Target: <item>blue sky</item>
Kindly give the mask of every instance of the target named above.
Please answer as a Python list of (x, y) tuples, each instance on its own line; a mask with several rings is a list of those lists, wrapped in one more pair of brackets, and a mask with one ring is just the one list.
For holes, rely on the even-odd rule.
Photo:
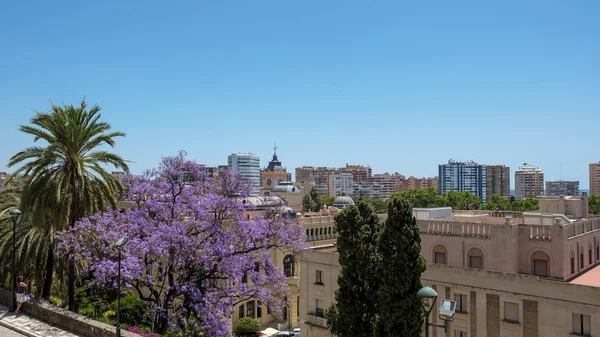
[(16, 130), (19, 124), (27, 123), (33, 112), (47, 110), (50, 102), (76, 104), (82, 97), (103, 107), (103, 118), (128, 136), (119, 142), (115, 151), (133, 162), (133, 173), (155, 166), (161, 157), (185, 148), (190, 158), (211, 165), (225, 164), (230, 152), (253, 152), (261, 155), (261, 165), (266, 166), (276, 140), (280, 159), (290, 169), (303, 165), (342, 166), (346, 163), (370, 164), (375, 172), (399, 172), (406, 175), (427, 176), (437, 175), (437, 165), (451, 159), (510, 165), (512, 170), (525, 161), (544, 169), (547, 180), (559, 178), (561, 162), (563, 179), (580, 179), (582, 189), (588, 186), (588, 164), (600, 160), (597, 142), (600, 111), (600, 3), (596, 1), (454, 1), (13, 1), (2, 4), (0, 28), (0, 163), (6, 163), (12, 154), (33, 141)]

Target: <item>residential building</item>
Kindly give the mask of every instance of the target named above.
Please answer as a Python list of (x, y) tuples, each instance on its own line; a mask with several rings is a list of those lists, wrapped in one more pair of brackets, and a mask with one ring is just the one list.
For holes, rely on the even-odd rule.
[(340, 172), (336, 168), (320, 167), (316, 167), (313, 174), (314, 178), (315, 188), (319, 194), (319, 195), (328, 197), (331, 196), (335, 196), (335, 194), (330, 194), (330, 181), (332, 174)]
[(310, 187), (315, 184), (315, 180), (314, 175), (315, 168), (311, 166), (301, 166), (303, 167), (296, 168), (295, 171), (295, 181), (303, 188)]
[(278, 159), (276, 151), (277, 147), (274, 147), (274, 153), (272, 159), (265, 168), (260, 171), (260, 195), (270, 195), (271, 190), (275, 187), (282, 182), (291, 182), (291, 173), (288, 173), (287, 170)]
[(348, 173), (332, 173), (329, 178), (328, 196), (354, 195), (354, 178), (355, 178), (352, 174)]
[(510, 196), (510, 168), (506, 166), (502, 165), (486, 165), (486, 188), (487, 200), (489, 200), (493, 194), (497, 194), (507, 198), (511, 197)]
[(600, 193), (600, 162), (596, 163), (593, 163), (589, 164), (589, 183), (590, 195), (599, 195)]
[(561, 196), (579, 196), (579, 181), (571, 181), (560, 180), (556, 181), (546, 181), (546, 196), (554, 197)]
[(396, 191), (401, 181), (406, 177), (398, 173), (391, 174), (387, 173), (382, 174), (376, 174), (366, 180), (366, 181), (371, 182), (380, 186), (380, 198), (387, 198)]
[(10, 176), (11, 175), (5, 172), (0, 172), (0, 189), (2, 189), (5, 185), (8, 180), (9, 180)]
[(228, 168), (229, 170), (238, 172), (240, 175), (248, 180), (252, 188), (250, 195), (253, 196), (258, 196), (260, 192), (260, 159), (258, 155), (251, 153), (234, 153), (228, 156)]
[(526, 163), (515, 171), (515, 199), (523, 199), (529, 197), (536, 197), (544, 195), (544, 175), (542, 171), (537, 167), (528, 165)]
[(487, 200), (487, 191), (486, 187), (487, 183), (486, 176), (486, 166), (472, 161), (464, 162), (460, 162), (449, 160), (447, 164), (443, 164), (439, 165), (439, 186), (438, 190), (440, 195), (449, 191), (469, 192), (477, 196), (485, 203)]
[(353, 194), (351, 195), (357, 195), (360, 191), (360, 193), (364, 193), (365, 196), (371, 198), (381, 197), (382, 193), (382, 187), (380, 184), (373, 182), (361, 181), (363, 182), (355, 182), (353, 186)]
[(427, 188), (432, 187), (437, 191), (439, 188), (439, 181), (438, 177), (429, 177), (417, 178), (413, 176), (408, 177), (410, 178), (406, 178), (400, 181), (397, 187), (396, 191), (401, 192), (409, 189), (422, 188)]
[(371, 177), (372, 175), (372, 169), (370, 166), (358, 165), (352, 165), (346, 164), (346, 166), (338, 169), (339, 173), (349, 173), (353, 175), (355, 181), (359, 182), (364, 181)]
[[(448, 325), (448, 334), (444, 333), (444, 329), (430, 326), (429, 336), (510, 336), (529, 337), (596, 336), (600, 331), (600, 280), (597, 276), (600, 271), (600, 218), (587, 219), (587, 195), (569, 198), (572, 210), (579, 210), (579, 217), (571, 219), (564, 214), (554, 213), (529, 213), (486, 211), (454, 211), (450, 208), (428, 209), (413, 209), (421, 232), (421, 253), (428, 265), (421, 278), (422, 285), (434, 288), (439, 297), (430, 315), (431, 323), (442, 324), (437, 312), (442, 298), (456, 301), (456, 313), (453, 321)], [(302, 252), (300, 262), (301, 277), (300, 284), (300, 318), (303, 337), (331, 337), (324, 311), (334, 300), (335, 292), (338, 288), (337, 280), (341, 270), (335, 244), (327, 244)], [(565, 207), (565, 198), (542, 198), (539, 209), (547, 209)], [(425, 305), (432, 305), (432, 300), (424, 300)]]

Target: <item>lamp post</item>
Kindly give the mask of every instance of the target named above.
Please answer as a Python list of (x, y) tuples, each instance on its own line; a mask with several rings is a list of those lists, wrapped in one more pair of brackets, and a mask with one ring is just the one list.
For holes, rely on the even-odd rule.
[(16, 231), (17, 223), (19, 226), (25, 221), (26, 217), (20, 210), (15, 208), (9, 211), (12, 218), (13, 226), (13, 234), (12, 265), (12, 273), (11, 278), (12, 290), (10, 310), (12, 312), (14, 312), (16, 308), (16, 289), (15, 289), (17, 277), (16, 276)]
[(121, 255), (122, 247), (128, 242), (128, 238), (126, 237), (122, 237), (115, 243), (115, 247), (118, 251), (118, 288), (117, 311), (117, 316), (116, 333), (116, 337), (120, 337), (121, 336), (120, 331), (120, 311), (121, 307), (120, 303), (121, 291)]
[[(429, 323), (429, 317), (432, 310), (435, 304), (438, 295), (436, 291), (429, 287), (424, 287), (419, 290), (417, 294), (420, 298), (425, 299), (429, 299), (433, 298), (433, 303), (430, 304), (429, 309), (424, 305), (425, 327), (426, 332), (424, 337), (429, 337), (429, 326), (439, 327), (444, 328), (444, 332), (447, 332), (448, 324), (448, 320), (444, 319), (444, 324), (442, 325), (437, 324)], [(452, 309), (452, 316), (453, 314), (453, 307)], [(447, 302), (452, 302), (451, 300)]]

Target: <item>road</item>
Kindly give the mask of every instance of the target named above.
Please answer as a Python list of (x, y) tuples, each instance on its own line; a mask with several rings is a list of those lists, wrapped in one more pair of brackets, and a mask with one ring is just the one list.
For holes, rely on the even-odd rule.
[(0, 326), (0, 336), (5, 337), (25, 337), (25, 335), (20, 334), (4, 327), (2, 326)]

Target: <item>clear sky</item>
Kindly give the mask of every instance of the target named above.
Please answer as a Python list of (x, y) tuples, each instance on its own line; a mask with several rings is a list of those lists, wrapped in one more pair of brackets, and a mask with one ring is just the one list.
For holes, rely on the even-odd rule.
[(371, 165), (374, 172), (399, 172), (406, 175), (436, 176), (437, 165), (450, 159), (509, 165), (512, 171), (525, 161), (544, 169), (547, 181), (561, 178), (581, 180), (581, 188), (588, 188), (588, 163), (599, 161), (598, 134), (600, 115), (600, 2), (594, 1), (250, 1), (10, 1), (2, 3), (0, 17), (0, 164), (33, 141), (16, 130), (35, 113), (49, 108), (49, 102), (76, 104), (84, 97), (103, 108), (103, 117), (116, 129), (128, 133), (114, 151), (135, 162), (131, 166), (134, 174), (156, 165), (162, 155), (174, 154), (184, 148), (192, 159), (211, 165), (226, 164), (229, 152), (254, 152), (261, 156), (261, 165), (266, 166), (276, 140), (279, 157), (289, 170), (301, 165), (342, 166), (346, 163)]

